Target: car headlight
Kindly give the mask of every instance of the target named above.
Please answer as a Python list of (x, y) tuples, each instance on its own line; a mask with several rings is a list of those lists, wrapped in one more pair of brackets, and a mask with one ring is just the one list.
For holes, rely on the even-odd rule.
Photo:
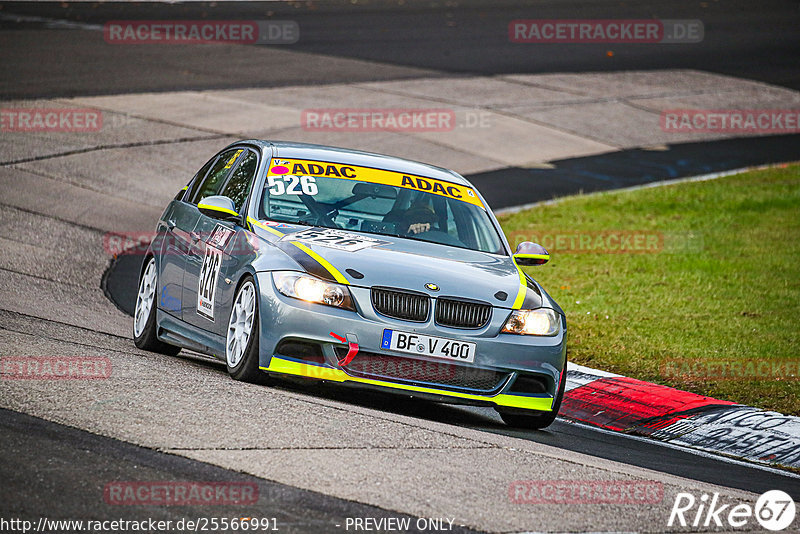
[(309, 275), (296, 272), (273, 272), (272, 276), (276, 287), (280, 293), (286, 296), (310, 302), (351, 310), (355, 309), (349, 290), (343, 285), (327, 282)]
[(550, 336), (556, 336), (560, 329), (560, 317), (554, 310), (547, 308), (541, 308), (532, 310), (514, 310), (507, 320), (502, 330), (503, 333), (507, 333), (523, 335)]

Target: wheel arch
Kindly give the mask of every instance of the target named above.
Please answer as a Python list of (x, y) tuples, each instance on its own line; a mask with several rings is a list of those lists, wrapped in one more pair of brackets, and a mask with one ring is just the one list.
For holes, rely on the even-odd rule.
[(257, 292), (259, 291), (259, 287), (257, 277), (255, 272), (249, 269), (246, 269), (240, 273), (235, 285), (233, 294), (235, 298), (244, 283), (248, 278), (252, 279)]
[(147, 263), (150, 258), (154, 259), (156, 263), (156, 269), (158, 270), (159, 266), (159, 262), (155, 255), (152, 251), (148, 249), (148, 250), (143, 257), (139, 270), (137, 282), (141, 280), (141, 278), (144, 273)]

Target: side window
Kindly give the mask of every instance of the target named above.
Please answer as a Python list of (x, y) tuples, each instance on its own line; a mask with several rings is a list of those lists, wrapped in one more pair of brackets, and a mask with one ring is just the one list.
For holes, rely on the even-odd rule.
[[(190, 182), (189, 186), (190, 190), (188, 194), (185, 196), (186, 200), (190, 202), (197, 190), (199, 186), (214, 163), (215, 163), (219, 157), (215, 156), (208, 161), (195, 175)], [(181, 191), (180, 198), (184, 198), (184, 196)]]
[(458, 201), (448, 199), (448, 204), (452, 212), (455, 225), (455, 230), (459, 240), (466, 244), (470, 248), (474, 249), (479, 247), (478, 237), (476, 231), (476, 226), (474, 218), (470, 216), (468, 209), (464, 204)]
[(236, 207), (236, 211), (241, 213), (243, 206), (248, 194), (257, 168), (258, 160), (256, 154), (252, 151), (248, 150), (240, 159), (240, 163), (233, 172), (228, 181), (219, 193), (231, 199)]
[(221, 154), (214, 164), (204, 180), (199, 181), (197, 186), (189, 198), (189, 202), (196, 204), (205, 197), (209, 196), (216, 195), (219, 189), (239, 156), (243, 151), (243, 149), (232, 149)]

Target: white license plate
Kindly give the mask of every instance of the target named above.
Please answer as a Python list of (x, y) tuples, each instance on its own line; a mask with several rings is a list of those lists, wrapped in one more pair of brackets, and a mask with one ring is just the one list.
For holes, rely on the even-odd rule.
[(474, 362), (476, 347), (475, 343), (466, 342), (413, 333), (396, 331), (389, 329), (384, 329), (381, 345), (381, 349), (398, 351), (463, 362)]

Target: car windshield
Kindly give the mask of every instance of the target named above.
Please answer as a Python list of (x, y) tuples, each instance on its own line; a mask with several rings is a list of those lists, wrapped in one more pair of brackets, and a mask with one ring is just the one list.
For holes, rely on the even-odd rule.
[(467, 191), (472, 198), (467, 201), (405, 187), (331, 177), (297, 176), (287, 174), (280, 176), (267, 176), (258, 211), (259, 218), (280, 222), (364, 232), (372, 234), (406, 238), (496, 254), (504, 253), (502, 242), (485, 210), (472, 202), (479, 202), (470, 188), (458, 185), (458, 191)]

